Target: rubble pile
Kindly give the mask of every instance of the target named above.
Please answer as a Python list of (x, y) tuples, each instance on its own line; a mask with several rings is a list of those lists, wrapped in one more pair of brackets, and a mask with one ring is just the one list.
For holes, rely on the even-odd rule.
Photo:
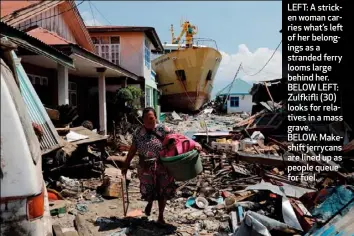
[[(171, 113), (165, 113), (165, 119), (163, 122), (177, 133), (196, 132), (194, 133), (201, 132), (205, 132), (207, 127), (208, 132), (219, 131), (231, 131), (236, 124), (240, 121), (249, 116), (247, 113), (227, 115), (222, 115), (214, 114), (210, 112), (202, 112), (196, 115), (178, 114), (175, 112)], [(213, 109), (210, 110), (213, 111)]]
[[(233, 130), (223, 137), (218, 136), (207, 143), (203, 143), (204, 149), (209, 153), (203, 157), (204, 172), (194, 180), (186, 183), (181, 183), (177, 193), (177, 198), (170, 203), (172, 212), (178, 212), (178, 206), (184, 205), (186, 209), (181, 210), (177, 216), (170, 219), (179, 224), (178, 231), (187, 235), (215, 235), (219, 234), (232, 235), (252, 235), (256, 232), (261, 235), (303, 235), (313, 233), (330, 223), (322, 220), (325, 215), (330, 216), (327, 220), (350, 210), (354, 206), (353, 187), (345, 184), (353, 183), (353, 163), (347, 160), (353, 160), (353, 147), (352, 142), (347, 141), (343, 148), (343, 155), (347, 157), (341, 162), (326, 162), (322, 160), (303, 162), (293, 160), (289, 157), (295, 154), (309, 155), (305, 152), (288, 152), (288, 146), (292, 144), (285, 142), (286, 138), (284, 119), (282, 112), (282, 103), (270, 103), (266, 108), (249, 117), (234, 116)], [(339, 167), (340, 172), (323, 172), (317, 175), (317, 181), (290, 181), (287, 177), (287, 166), (310, 165), (328, 166), (324, 170), (335, 166)], [(174, 124), (178, 132), (183, 132), (192, 126), (194, 119), (196, 128), (199, 122), (215, 115), (209, 113), (178, 122), (172, 122), (166, 121), (166, 125)], [(343, 203), (336, 203), (336, 210), (325, 209), (325, 205), (330, 203), (326, 198), (340, 198), (333, 193), (340, 191), (340, 195), (347, 196)], [(220, 130), (207, 129), (203, 135), (208, 136), (211, 132)], [(347, 130), (337, 128), (335, 132), (347, 134)], [(347, 126), (333, 123), (329, 127), (345, 127)], [(203, 132), (203, 129), (196, 129), (194, 133)], [(199, 141), (201, 136), (194, 137)], [(313, 200), (321, 199), (320, 203)], [(172, 117), (176, 121), (176, 114)], [(352, 163), (346, 167), (345, 163)], [(228, 118), (224, 116), (224, 121)], [(314, 151), (310, 154), (315, 155)]]
[[(92, 122), (87, 120), (83, 122), (81, 126), (71, 128), (73, 121), (78, 118), (76, 108), (66, 105), (57, 108), (59, 110), (50, 109), (46, 109), (55, 127), (60, 145), (60, 149), (55, 149), (43, 155), (42, 167), (44, 179), (48, 190), (53, 191), (54, 199), (75, 198), (80, 196), (88, 191), (96, 190), (97, 182), (102, 183), (102, 179), (105, 169), (104, 162), (107, 157), (106, 148), (106, 137), (97, 133), (97, 130), (94, 130)], [(90, 184), (87, 185), (87, 182), (96, 182), (94, 185)], [(86, 181), (79, 181), (74, 179), (81, 179)]]
[(77, 177), (87, 178), (90, 177), (101, 177), (104, 170), (103, 162), (106, 157), (105, 146), (106, 139), (107, 138), (81, 126), (80, 127), (70, 128), (62, 128), (58, 129), (58, 132), (61, 136), (62, 148), (43, 156), (43, 168), (45, 179), (58, 180), (60, 176)]
[[(289, 152), (287, 147), (292, 144), (287, 142), (281, 103), (277, 103), (252, 115), (246, 114), (221, 115), (213, 114), (209, 108), (197, 115), (189, 115), (173, 113), (165, 113), (164, 123), (175, 131), (194, 138), (203, 145), (202, 159), (204, 171), (194, 179), (184, 182), (177, 182), (176, 197), (167, 203), (165, 215), (167, 225), (163, 227), (153, 222), (157, 215), (157, 203), (153, 209), (150, 219), (145, 218), (142, 211), (146, 204), (140, 201), (139, 184), (137, 177), (137, 158), (133, 159), (126, 185), (119, 169), (120, 163), (124, 161), (131, 144), (133, 131), (117, 132), (110, 136), (104, 152), (108, 158), (103, 158), (104, 172), (101, 177), (77, 180), (62, 175), (57, 182), (56, 189), (61, 197), (71, 201), (66, 203), (67, 209), (65, 214), (75, 216), (75, 222), (80, 222), (85, 226), (77, 227), (78, 231), (90, 228), (92, 235), (231, 235), (236, 236), (259, 235), (311, 235), (321, 230), (329, 229), (331, 224), (343, 221), (350, 222), (350, 213), (354, 208), (354, 188), (349, 184), (353, 183), (354, 169), (353, 141), (347, 141), (343, 147), (343, 161), (337, 162), (310, 161), (306, 162), (296, 161), (290, 158), (293, 154), (306, 155), (306, 152)], [(306, 180), (292, 181), (288, 179), (288, 166), (318, 165), (330, 167), (339, 166), (340, 172), (323, 172), (318, 175), (316, 181)], [(89, 146), (92, 153), (99, 153), (99, 149), (95, 151)], [(58, 209), (63, 206), (58, 198)], [(104, 213), (94, 209), (105, 209)], [(87, 220), (80, 220), (76, 217), (82, 217)], [(336, 132), (345, 132), (337, 128)], [(127, 211), (127, 215), (122, 214)]]

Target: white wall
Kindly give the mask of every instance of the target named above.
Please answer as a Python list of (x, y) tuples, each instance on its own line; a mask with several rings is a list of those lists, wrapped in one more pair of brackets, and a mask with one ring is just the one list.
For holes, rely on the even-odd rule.
[[(252, 95), (230, 95), (230, 99), (227, 102), (227, 113), (245, 112), (251, 112), (252, 110), (252, 104), (253, 106), (252, 99)], [(231, 107), (230, 105), (231, 97), (239, 97), (239, 107)]]
[(121, 62), (120, 65), (124, 68), (138, 75), (139, 76), (144, 76), (145, 78), (144, 65), (144, 47), (143, 49), (144, 41), (144, 34), (139, 32), (135, 32), (137, 33), (122, 33), (118, 34), (120, 37), (120, 58)]
[(119, 36), (120, 38), (120, 66), (136, 74), (145, 78), (146, 79), (150, 79), (151, 75), (151, 65), (149, 69), (145, 65), (145, 38), (149, 42), (150, 56), (150, 66), (152, 57), (151, 50), (154, 48), (153, 45), (143, 32), (124, 32), (110, 33), (104, 32), (106, 33), (92, 33), (90, 37), (104, 38), (108, 40), (108, 37), (112, 37)]

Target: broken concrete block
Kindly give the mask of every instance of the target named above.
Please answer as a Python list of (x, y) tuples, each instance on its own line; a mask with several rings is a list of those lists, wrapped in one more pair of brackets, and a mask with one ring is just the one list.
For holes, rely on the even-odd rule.
[(122, 197), (122, 183), (120, 178), (114, 178), (107, 176), (105, 176), (102, 183), (103, 191), (102, 196), (112, 198), (118, 198)]

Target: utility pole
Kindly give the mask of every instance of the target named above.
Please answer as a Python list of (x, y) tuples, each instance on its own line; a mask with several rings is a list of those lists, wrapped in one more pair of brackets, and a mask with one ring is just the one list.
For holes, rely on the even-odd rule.
[(226, 99), (223, 104), (223, 107), (229, 98), (230, 92), (232, 88), (234, 82), (237, 77), (242, 65), (242, 62), (241, 62), (236, 73), (232, 82), (230, 85), (230, 86)]

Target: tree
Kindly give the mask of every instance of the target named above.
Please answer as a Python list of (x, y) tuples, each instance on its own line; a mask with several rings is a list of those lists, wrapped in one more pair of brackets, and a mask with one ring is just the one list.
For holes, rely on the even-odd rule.
[(133, 86), (129, 86), (126, 88), (121, 88), (118, 90), (117, 90), (115, 103), (120, 106), (123, 105), (123, 106), (128, 105), (136, 108), (139, 107), (139, 100), (143, 95), (143, 93), (141, 89)]
[(133, 86), (128, 86), (127, 88), (131, 93), (133, 97), (133, 101), (134, 100), (141, 98), (143, 95), (143, 93), (141, 89)]
[(131, 92), (128, 88), (122, 88), (118, 90), (117, 90), (115, 102), (116, 104), (120, 104), (124, 103), (125, 104), (127, 102), (134, 100), (134, 98)]

